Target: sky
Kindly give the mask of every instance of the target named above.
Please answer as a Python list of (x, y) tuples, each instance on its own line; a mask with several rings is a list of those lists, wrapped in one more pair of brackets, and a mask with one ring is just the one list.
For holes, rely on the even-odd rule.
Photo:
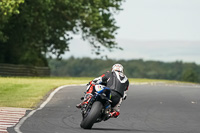
[[(119, 46), (123, 48), (123, 51), (115, 50), (112, 52), (105, 51), (102, 55), (106, 54), (108, 58), (115, 59), (126, 59), (124, 60), (136, 59), (151, 60), (169, 62), (179, 61), (188, 62), (194, 62), (200, 65), (200, 0), (127, 0), (122, 4), (123, 11), (122, 11), (115, 15), (115, 17), (117, 24), (120, 28), (117, 32), (116, 40)], [(83, 57), (100, 58), (100, 56), (96, 56), (95, 54), (91, 54), (91, 49), (90, 45), (86, 42), (82, 41), (81, 36), (74, 36), (74, 38), (69, 46), (70, 48), (70, 52), (66, 52), (63, 57), (68, 58), (72, 56), (77, 57)]]

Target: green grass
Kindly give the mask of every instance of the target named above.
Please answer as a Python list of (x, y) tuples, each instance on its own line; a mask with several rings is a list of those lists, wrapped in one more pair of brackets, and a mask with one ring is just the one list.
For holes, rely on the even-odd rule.
[(0, 77), (0, 107), (13, 107), (30, 108), (34, 108), (43, 98), (49, 91), (63, 85), (78, 84), (85, 84), (89, 82), (93, 78), (30, 78), (32, 77), (26, 78), (10, 78)]
[[(44, 97), (48, 92), (58, 87), (63, 85), (78, 84), (86, 84), (94, 78), (69, 78), (71, 77), (63, 78), (56, 78), (52, 77), (48, 78), (44, 78), (24, 77), (0, 77), (0, 107), (12, 107), (29, 108), (33, 108), (37, 106), (37, 105)], [(175, 81), (161, 80), (141, 79), (129, 79), (131, 84), (132, 83), (151, 82), (177, 82)]]

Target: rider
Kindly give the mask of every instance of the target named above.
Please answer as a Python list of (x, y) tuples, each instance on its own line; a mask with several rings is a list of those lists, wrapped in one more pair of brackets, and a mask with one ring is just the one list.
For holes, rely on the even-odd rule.
[[(120, 113), (120, 108), (119, 110), (122, 100), (125, 100), (127, 96), (127, 91), (129, 86), (129, 82), (127, 77), (124, 75), (123, 66), (120, 64), (116, 64), (112, 66), (112, 68), (111, 72), (108, 71), (100, 77), (96, 78), (92, 81), (91, 80), (90, 85), (87, 90), (86, 95), (91, 95), (95, 90), (95, 85), (91, 84), (94, 83), (100, 83), (105, 85), (109, 88), (111, 89), (111, 99), (112, 103), (111, 104), (112, 110), (109, 115), (107, 119), (111, 118), (112, 117), (116, 118), (118, 117)], [(84, 101), (76, 106), (77, 108), (81, 108), (81, 107), (85, 102), (87, 100), (84, 100)]]

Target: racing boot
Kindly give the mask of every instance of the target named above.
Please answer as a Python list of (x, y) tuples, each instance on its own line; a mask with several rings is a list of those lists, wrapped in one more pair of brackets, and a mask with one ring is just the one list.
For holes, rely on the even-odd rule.
[[(84, 101), (76, 105), (77, 108), (80, 109)], [(81, 100), (84, 100), (84, 97), (81, 97)]]
[(112, 118), (117, 118), (120, 114), (120, 112), (116, 111), (112, 111), (114, 112), (110, 112), (109, 116), (111, 117), (109, 118), (114, 117)]
[(75, 106), (79, 109), (82, 107), (82, 103), (80, 103)]
[[(87, 98), (82, 102), (76, 105), (76, 106), (79, 110), (84, 104), (88, 104), (88, 103), (90, 100), (92, 96), (91, 93), (88, 97), (87, 95)], [(83, 98), (82, 96), (81, 100), (85, 99)]]
[(114, 111), (110, 112), (106, 118), (103, 120), (105, 121), (111, 118), (117, 118), (120, 114), (121, 113), (117, 111)]

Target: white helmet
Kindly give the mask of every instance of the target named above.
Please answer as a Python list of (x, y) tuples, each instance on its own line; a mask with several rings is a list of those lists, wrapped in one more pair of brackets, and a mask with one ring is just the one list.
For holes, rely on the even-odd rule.
[(120, 64), (114, 64), (112, 67), (112, 72), (115, 71), (122, 72), (123, 74), (123, 66)]

